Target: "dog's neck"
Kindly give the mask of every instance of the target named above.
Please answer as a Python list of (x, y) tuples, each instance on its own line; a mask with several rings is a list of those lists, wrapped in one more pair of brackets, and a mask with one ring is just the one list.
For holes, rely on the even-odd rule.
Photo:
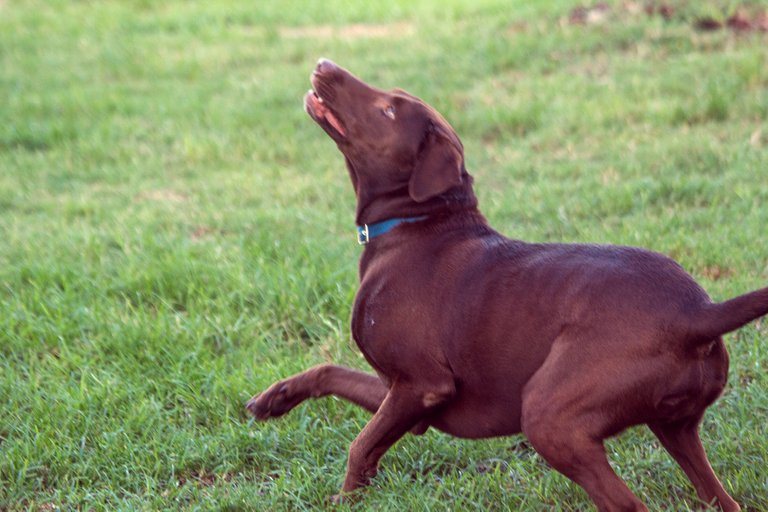
[(372, 224), (393, 218), (415, 217), (443, 215), (463, 211), (477, 211), (478, 201), (472, 186), (473, 178), (467, 173), (463, 174), (463, 184), (421, 203), (415, 201), (409, 196), (407, 185), (387, 193), (378, 194), (374, 197), (365, 197), (358, 193), (358, 200), (356, 214), (356, 225)]
[[(481, 212), (475, 207), (444, 209), (425, 218), (413, 217), (413, 229), (381, 234), (369, 243), (363, 244), (359, 262), (359, 277), (361, 281), (369, 270), (375, 267), (375, 261), (389, 261), (393, 254), (403, 250), (410, 254), (419, 247), (429, 247), (434, 237), (442, 237), (452, 232), (454, 236), (466, 237), (470, 236), (485, 237), (494, 232)], [(411, 224), (410, 220), (397, 225)]]

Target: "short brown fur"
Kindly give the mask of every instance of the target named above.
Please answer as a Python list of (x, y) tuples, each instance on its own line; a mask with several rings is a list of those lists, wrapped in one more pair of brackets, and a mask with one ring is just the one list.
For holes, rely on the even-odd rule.
[(304, 98), (307, 112), (333, 139), (344, 156), (357, 199), (357, 224), (372, 224), (389, 218), (426, 216), (420, 221), (404, 223), (367, 243), (360, 259), (360, 284), (352, 313), (352, 335), (376, 375), (332, 365), (319, 366), (276, 383), (250, 400), (247, 407), (259, 420), (282, 415), (307, 398), (335, 395), (358, 404), (375, 414), (350, 447), (347, 472), (340, 497), (370, 482), (385, 451), (408, 431), (418, 434), (431, 427), (459, 437), (478, 438), (524, 433), (542, 457), (585, 489), (600, 511), (635, 511), (648, 510), (610, 468), (602, 441), (633, 425), (647, 424), (689, 477), (701, 500), (729, 512), (741, 510), (715, 476), (699, 440), (698, 427), (706, 409), (727, 385), (728, 356), (721, 336), (768, 312), (768, 287), (715, 305), (703, 290), (673, 259), (642, 249), (618, 246), (535, 244), (505, 238), (491, 228), (478, 210), (470, 176), (465, 169), (462, 144), (450, 125), (430, 106), (401, 90), (383, 91), (370, 86), (330, 61), (321, 60), (312, 76), (313, 90)]

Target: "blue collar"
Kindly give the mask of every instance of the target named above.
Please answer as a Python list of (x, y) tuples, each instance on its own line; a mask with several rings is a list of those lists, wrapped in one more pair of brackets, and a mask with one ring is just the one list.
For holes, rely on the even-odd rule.
[(394, 218), (382, 221), (372, 224), (366, 224), (357, 227), (358, 244), (364, 245), (367, 244), (370, 240), (378, 236), (385, 234), (398, 225), (405, 223), (410, 223), (420, 221), (428, 217), (426, 216), (417, 216), (419, 217)]

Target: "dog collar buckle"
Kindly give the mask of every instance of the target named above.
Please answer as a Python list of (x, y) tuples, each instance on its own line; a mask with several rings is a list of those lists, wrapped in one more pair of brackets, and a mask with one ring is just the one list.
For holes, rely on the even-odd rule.
[(368, 224), (364, 224), (357, 228), (357, 240), (359, 245), (366, 245), (370, 241), (370, 237)]

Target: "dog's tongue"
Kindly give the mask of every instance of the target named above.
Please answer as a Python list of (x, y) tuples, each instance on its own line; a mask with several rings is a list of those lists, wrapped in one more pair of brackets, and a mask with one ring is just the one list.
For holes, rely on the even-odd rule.
[(347, 136), (345, 130), (338, 119), (334, 116), (332, 112), (325, 107), (324, 117), (329, 123), (337, 132), (343, 136)]
[(336, 116), (328, 109), (320, 99), (320, 98), (315, 95), (311, 99), (314, 112), (318, 117), (326, 120), (337, 132), (343, 136), (346, 136), (346, 132), (343, 126)]

